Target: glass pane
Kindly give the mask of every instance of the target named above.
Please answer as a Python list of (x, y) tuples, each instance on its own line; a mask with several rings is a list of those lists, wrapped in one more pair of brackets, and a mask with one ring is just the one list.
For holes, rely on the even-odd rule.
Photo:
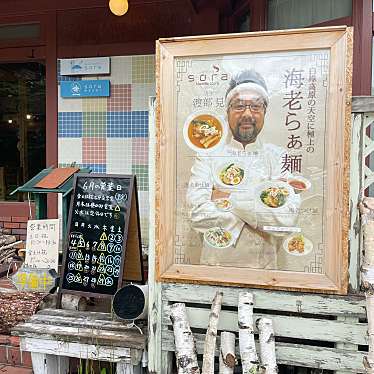
[(45, 138), (45, 66), (39, 63), (14, 63), (10, 64), (0, 64), (0, 182), (0, 200), (21, 200), (23, 194), (9, 195), (16, 187), (24, 183), (45, 167), (46, 142)]
[(28, 39), (37, 38), (40, 36), (40, 24), (36, 23), (37, 24), (26, 24), (8, 25), (0, 26), (0, 40)]
[(352, 0), (269, 0), (268, 5), (268, 30), (296, 28), (306, 27), (315, 24), (352, 15)]
[(238, 23), (239, 27), (238, 31), (241, 32), (249, 32), (250, 30), (250, 16), (249, 12), (245, 14), (238, 20)]

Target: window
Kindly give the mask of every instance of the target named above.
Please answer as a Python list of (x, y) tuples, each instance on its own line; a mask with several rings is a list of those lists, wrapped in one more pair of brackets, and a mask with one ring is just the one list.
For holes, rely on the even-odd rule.
[(352, 15), (352, 0), (269, 0), (268, 5), (268, 30), (298, 28), (305, 27), (335, 19), (350, 16)]
[(6, 40), (27, 39), (40, 38), (40, 26), (39, 22), (34, 24), (26, 24), (8, 25), (4, 25), (0, 26), (0, 40)]
[(39, 63), (6, 63), (0, 64), (0, 189), (0, 200), (22, 199), (22, 194), (9, 195), (15, 188), (24, 183), (45, 167), (46, 144), (45, 111), (45, 66)]
[(240, 17), (238, 20), (238, 24), (239, 32), (249, 32), (250, 30), (250, 16), (249, 12), (247, 12), (240, 16)]

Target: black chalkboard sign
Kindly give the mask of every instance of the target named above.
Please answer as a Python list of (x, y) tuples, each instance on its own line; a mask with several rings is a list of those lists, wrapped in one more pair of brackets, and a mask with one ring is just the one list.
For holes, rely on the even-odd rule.
[(135, 176), (128, 176), (101, 174), (75, 174), (73, 196), (70, 207), (68, 223), (68, 237), (63, 262), (63, 272), (60, 283), (60, 292), (65, 292), (83, 294), (94, 296), (112, 296), (122, 285), (122, 279), (143, 282), (143, 270), (141, 258), (141, 245), (139, 224), (138, 203)]

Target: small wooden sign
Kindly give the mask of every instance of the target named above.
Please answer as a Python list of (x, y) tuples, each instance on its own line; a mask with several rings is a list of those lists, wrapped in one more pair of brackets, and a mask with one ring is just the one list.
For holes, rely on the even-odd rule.
[(37, 183), (35, 187), (48, 189), (57, 188), (60, 186), (76, 172), (79, 171), (79, 168), (71, 167), (68, 167), (64, 168), (56, 168), (54, 169)]
[(11, 276), (12, 283), (16, 286), (17, 290), (21, 291), (44, 292), (49, 292), (56, 286), (57, 272), (53, 269), (40, 269), (30, 268), (23, 266), (15, 274)]
[(57, 271), (58, 267), (59, 232), (59, 219), (47, 219), (43, 220), (29, 220), (27, 224), (26, 252), (25, 261), (25, 266), (32, 268), (53, 269)]
[(129, 175), (79, 174), (74, 177), (74, 191), (69, 214), (68, 229), (68, 239), (63, 261), (63, 272), (60, 283), (60, 292), (107, 296), (114, 295), (122, 285), (122, 279), (143, 282), (143, 270), (141, 254), (141, 244), (139, 222), (138, 203), (135, 176)]

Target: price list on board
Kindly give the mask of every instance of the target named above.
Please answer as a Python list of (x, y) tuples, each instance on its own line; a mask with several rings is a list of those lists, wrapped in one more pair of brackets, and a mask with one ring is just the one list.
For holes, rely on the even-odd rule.
[(133, 179), (129, 177), (123, 177), (89, 175), (85, 176), (77, 176), (69, 218), (68, 240), (63, 267), (62, 288), (68, 290), (109, 295), (113, 295), (120, 285), (125, 257), (126, 243), (131, 205), (131, 199), (133, 191)]

